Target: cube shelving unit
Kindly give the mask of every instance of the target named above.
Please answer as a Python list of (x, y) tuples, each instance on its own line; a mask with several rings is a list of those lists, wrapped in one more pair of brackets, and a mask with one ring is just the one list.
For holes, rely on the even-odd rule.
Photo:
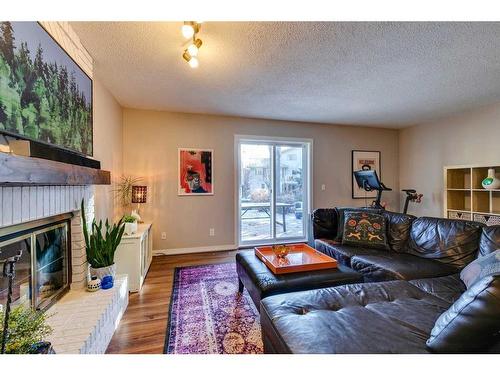
[(488, 168), (493, 168), (497, 173), (500, 172), (500, 165), (494, 165), (492, 166), (450, 166), (444, 168), (444, 217), (455, 219), (471, 220), (481, 222), (487, 225), (500, 225), (500, 189), (494, 190), (488, 190), (483, 188), (481, 184), (482, 180), (487, 177)]

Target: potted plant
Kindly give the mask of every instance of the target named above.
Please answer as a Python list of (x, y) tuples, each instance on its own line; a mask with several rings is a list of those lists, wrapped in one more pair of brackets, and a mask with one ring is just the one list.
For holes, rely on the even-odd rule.
[[(47, 315), (40, 311), (33, 311), (32, 309), (21, 304), (13, 308), (9, 315), (5, 341), (5, 354), (49, 354), (54, 352), (50, 343), (43, 340), (52, 332), (52, 328), (46, 323)], [(3, 327), (6, 314), (2, 313), (0, 317)], [(3, 329), (0, 333), (0, 342), (4, 342)]]
[(124, 232), (126, 235), (130, 235), (136, 233), (138, 228), (137, 218), (135, 216), (129, 215), (124, 215), (122, 219), (122, 220), (125, 224), (125, 228)]
[(104, 231), (101, 219), (98, 224), (94, 218), (89, 231), (86, 219), (83, 200), (82, 199), (81, 207), (83, 230), (85, 240), (87, 260), (90, 265), (90, 272), (91, 276), (96, 276), (101, 280), (106, 276), (110, 276), (114, 279), (116, 272), (116, 266), (114, 263), (114, 255), (123, 235), (125, 228), (121, 218), (118, 223), (110, 225), (107, 219), (104, 225)]

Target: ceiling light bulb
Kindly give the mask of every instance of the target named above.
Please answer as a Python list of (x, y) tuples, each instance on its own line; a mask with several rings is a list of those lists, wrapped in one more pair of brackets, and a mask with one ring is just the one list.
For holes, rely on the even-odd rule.
[(188, 65), (189, 64), (191, 68), (197, 68), (199, 66), (199, 62), (197, 58), (195, 57), (193, 57), (188, 61)]
[(192, 55), (193, 57), (198, 55), (198, 47), (196, 45), (192, 44), (187, 48), (187, 50), (191, 57)]
[(197, 39), (193, 41), (193, 42), (187, 49), (187, 50), (191, 57), (192, 56), (197, 56), (199, 51), (200, 46), (201, 48), (202, 43), (201, 39)]
[(182, 27), (182, 34), (186, 39), (191, 38), (194, 34), (195, 31), (192, 25), (188, 24), (184, 24)]

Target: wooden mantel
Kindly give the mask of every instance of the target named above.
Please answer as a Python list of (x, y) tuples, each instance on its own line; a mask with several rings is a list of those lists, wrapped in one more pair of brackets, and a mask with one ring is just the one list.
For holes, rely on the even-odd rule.
[(37, 158), (28, 157), (5, 153), (0, 152), (0, 185), (18, 186), (21, 185), (111, 185), (111, 176), (109, 171), (108, 171)]

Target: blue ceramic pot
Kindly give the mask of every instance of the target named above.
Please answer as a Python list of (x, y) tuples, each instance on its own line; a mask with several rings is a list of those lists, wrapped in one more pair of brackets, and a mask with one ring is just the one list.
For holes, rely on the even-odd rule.
[(109, 275), (106, 276), (105, 275), (101, 281), (101, 289), (108, 289), (112, 288), (114, 284), (113, 279), (113, 277)]

